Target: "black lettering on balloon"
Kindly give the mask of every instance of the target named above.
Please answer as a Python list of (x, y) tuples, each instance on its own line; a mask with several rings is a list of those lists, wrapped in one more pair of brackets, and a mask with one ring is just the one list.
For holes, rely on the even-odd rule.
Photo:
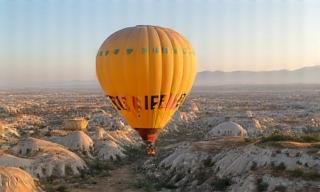
[(165, 95), (160, 95), (159, 107), (160, 109), (165, 107), (162, 106), (162, 105), (164, 101)]
[(148, 110), (148, 96), (145, 96), (145, 102), (144, 100), (145, 104), (145, 109)]
[[(186, 93), (182, 93), (181, 95), (174, 95), (170, 94), (168, 99), (165, 99), (167, 95), (161, 94), (163, 95), (157, 95), (147, 96), (149, 95), (144, 96), (144, 109), (147, 110), (152, 109), (150, 110), (158, 109), (156, 108), (161, 109), (165, 108), (170, 109), (177, 108), (183, 103), (186, 98)], [(130, 110), (130, 106), (128, 104), (127, 98), (124, 96), (114, 96), (106, 95), (111, 101), (113, 105), (118, 109), (116, 110)], [(134, 110), (140, 111), (141, 109), (141, 105), (140, 107), (141, 102), (138, 98), (133, 96), (132, 98)], [(150, 102), (149, 100), (150, 97)]]
[(148, 52), (148, 49), (146, 48), (142, 48), (141, 50), (142, 54), (144, 54)]
[(130, 110), (128, 105), (126, 97), (122, 96), (124, 97), (121, 97), (121, 100), (125, 107), (125, 110)]
[(117, 97), (116, 95), (116, 99), (120, 106), (120, 108), (126, 110), (123, 105), (119, 99), (118, 95)]
[(185, 92), (183, 95), (182, 93), (178, 100), (176, 106), (175, 105), (176, 108), (180, 106), (184, 100), (186, 96)]
[(117, 109), (117, 110), (121, 110), (121, 109), (118, 105), (114, 97), (109, 95), (106, 95), (111, 101), (113, 104)]
[(154, 96), (151, 96), (151, 108), (152, 110), (156, 108), (155, 107), (157, 104), (158, 102), (154, 99), (156, 99), (160, 96), (156, 95), (152, 95)]
[(128, 48), (127, 50), (126, 48), (126, 53), (129, 54), (130, 54), (134, 51), (133, 50), (132, 48)]
[(116, 55), (119, 53), (120, 49), (114, 49), (113, 53)]

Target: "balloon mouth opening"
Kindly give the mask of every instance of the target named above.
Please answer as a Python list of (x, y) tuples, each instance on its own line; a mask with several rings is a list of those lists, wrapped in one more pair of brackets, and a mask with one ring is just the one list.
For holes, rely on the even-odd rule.
[(159, 135), (161, 131), (161, 129), (149, 128), (134, 128), (139, 134), (140, 136), (147, 146), (146, 147), (146, 152), (148, 156), (155, 156), (156, 154), (155, 142)]
[(155, 142), (159, 135), (161, 131), (161, 129), (153, 128), (134, 128), (139, 134), (143, 140), (146, 144), (153, 143), (151, 144), (155, 143)]

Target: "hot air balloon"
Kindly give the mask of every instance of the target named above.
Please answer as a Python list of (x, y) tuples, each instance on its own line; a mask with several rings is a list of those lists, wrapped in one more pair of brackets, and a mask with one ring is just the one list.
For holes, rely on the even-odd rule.
[(161, 131), (169, 121), (171, 117), (183, 102), (191, 89), (196, 75), (196, 59), (194, 51), (187, 39), (172, 29), (157, 26), (143, 25), (125, 28), (114, 33), (104, 41), (99, 50), (96, 59), (96, 67), (97, 77), (105, 94), (111, 101), (114, 106), (122, 115), (126, 120), (128, 124), (138, 132), (147, 145), (147, 151), (148, 155), (155, 155), (155, 151), (154, 144)]

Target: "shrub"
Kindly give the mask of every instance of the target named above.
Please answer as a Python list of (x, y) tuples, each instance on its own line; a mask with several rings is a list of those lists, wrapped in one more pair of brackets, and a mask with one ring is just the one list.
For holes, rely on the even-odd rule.
[(219, 178), (215, 180), (211, 183), (211, 187), (212, 185), (215, 189), (220, 191), (224, 191), (232, 184), (232, 180), (229, 178)]
[(268, 183), (264, 182), (263, 182), (262, 178), (258, 178), (260, 179), (257, 179), (257, 184), (256, 182), (257, 187), (257, 191), (259, 192), (262, 192), (267, 191), (268, 187)]
[(320, 142), (320, 136), (318, 135), (304, 135), (306, 136), (302, 136), (300, 137), (302, 141), (307, 142)]
[(126, 156), (127, 154), (129, 161), (138, 159), (142, 157), (146, 156), (145, 146), (143, 145), (140, 147), (124, 147), (125, 151), (124, 152)]
[(279, 185), (275, 187), (274, 190), (274, 191), (279, 192), (286, 192), (286, 187), (281, 185)]
[(282, 161), (279, 165), (275, 165), (273, 161), (271, 164), (271, 166), (272, 170), (277, 172), (286, 170), (286, 167), (284, 163)]
[(292, 137), (288, 135), (284, 135), (279, 133), (276, 133), (269, 136), (265, 137), (262, 137), (261, 142), (262, 142), (265, 143), (263, 142), (278, 141), (284, 141), (293, 140), (293, 138)]
[(254, 161), (252, 161), (252, 163), (250, 167), (250, 170), (256, 170), (257, 168), (257, 163)]
[(176, 176), (175, 180), (174, 181), (175, 183), (183, 179), (184, 178), (184, 174), (182, 173), (178, 173)]
[(147, 192), (152, 192), (156, 191), (156, 190), (152, 183), (147, 180), (139, 180), (135, 185), (136, 187), (142, 189)]
[(56, 191), (61, 192), (68, 192), (69, 191), (67, 187), (63, 185), (59, 186), (56, 190)]
[(314, 171), (308, 171), (310, 172), (305, 172), (303, 176), (303, 177), (307, 179), (312, 180), (320, 179), (320, 174), (318, 172)]
[(299, 177), (303, 176), (304, 173), (303, 172), (301, 169), (294, 169), (296, 170), (288, 171), (290, 176), (295, 177)]
[(282, 161), (277, 167), (276, 165), (276, 169), (279, 169), (277, 170), (282, 171), (286, 169), (286, 167), (284, 163)]
[(200, 171), (199, 171), (195, 177), (195, 178), (198, 182), (198, 185), (200, 185), (204, 183), (210, 176), (211, 175), (208, 171), (202, 170)]
[(212, 162), (211, 158), (210, 157), (206, 158), (204, 161), (203, 159), (203, 163), (204, 167), (212, 167), (215, 163), (216, 162)]

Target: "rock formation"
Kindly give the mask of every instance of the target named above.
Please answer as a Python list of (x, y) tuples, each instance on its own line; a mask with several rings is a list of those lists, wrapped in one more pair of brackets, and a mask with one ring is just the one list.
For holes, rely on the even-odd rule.
[(79, 175), (80, 171), (87, 168), (86, 164), (79, 156), (60, 145), (48, 141), (32, 138), (31, 137), (19, 141), (19, 143), (11, 149), (12, 155), (4, 153), (0, 154), (0, 166), (11, 166), (22, 167), (31, 174), (36, 177), (40, 178), (54, 176)]
[(82, 118), (73, 118), (75, 119), (70, 119), (64, 120), (64, 128), (65, 130), (74, 131), (82, 131), (87, 129), (88, 121), (86, 119)]
[(52, 137), (51, 136), (50, 140), (56, 143), (58, 143), (64, 146), (73, 151), (81, 152), (91, 156), (91, 152), (93, 151), (93, 146), (94, 144), (92, 140), (87, 134), (82, 131), (71, 131), (73, 132), (69, 132), (66, 136), (62, 137), (56, 137), (58, 136)]
[(209, 131), (208, 135), (210, 136), (208, 137), (213, 137), (230, 136), (239, 136), (243, 137), (247, 136), (247, 131), (240, 125), (236, 123), (229, 121), (230, 122), (225, 122), (220, 124)]
[(31, 175), (30, 175), (26, 172), (18, 168), (12, 167), (0, 167), (0, 192), (38, 192), (42, 191), (38, 184), (34, 180)]

